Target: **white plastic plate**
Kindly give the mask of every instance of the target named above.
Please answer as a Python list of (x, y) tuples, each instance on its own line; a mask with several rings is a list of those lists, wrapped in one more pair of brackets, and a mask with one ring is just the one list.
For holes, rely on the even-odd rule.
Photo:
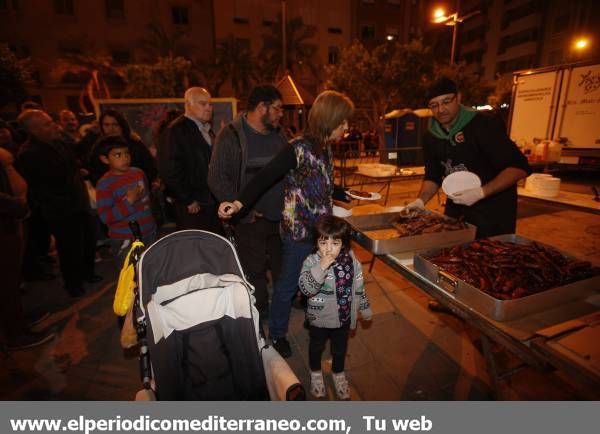
[(466, 171), (458, 171), (460, 172), (455, 172), (449, 175), (443, 180), (442, 185), (442, 189), (446, 195), (452, 195), (458, 192), (474, 188), (481, 187), (481, 181), (478, 175), (474, 173)]

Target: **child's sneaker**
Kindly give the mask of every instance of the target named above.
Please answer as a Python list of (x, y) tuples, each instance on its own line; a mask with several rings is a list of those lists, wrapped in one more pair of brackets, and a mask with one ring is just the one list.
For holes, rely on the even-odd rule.
[(349, 400), (350, 396), (349, 385), (346, 377), (344, 371), (339, 373), (332, 373), (333, 380), (335, 387), (336, 394), (339, 400)]
[(326, 396), (326, 390), (323, 377), (322, 371), (311, 371), (311, 376), (310, 393), (316, 398), (322, 398)]

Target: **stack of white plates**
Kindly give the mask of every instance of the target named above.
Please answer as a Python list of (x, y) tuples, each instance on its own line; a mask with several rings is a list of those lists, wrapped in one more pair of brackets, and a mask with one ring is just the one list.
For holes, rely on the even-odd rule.
[(544, 197), (555, 197), (559, 194), (560, 190), (560, 179), (548, 174), (531, 174), (527, 179), (525, 184), (525, 188), (533, 194)]

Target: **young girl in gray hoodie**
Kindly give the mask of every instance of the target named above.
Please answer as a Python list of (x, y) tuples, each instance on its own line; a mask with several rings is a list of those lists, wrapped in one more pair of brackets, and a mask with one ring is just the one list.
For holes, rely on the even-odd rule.
[(350, 227), (344, 220), (327, 214), (316, 223), (314, 238), (315, 244), (315, 252), (309, 255), (304, 261), (299, 280), (300, 291), (308, 297), (307, 316), (309, 327), (309, 361), (311, 372), (311, 381), (310, 392), (316, 399), (327, 396), (321, 366), (321, 358), (327, 339), (331, 340), (332, 368), (332, 375), (338, 399), (346, 400), (350, 398), (348, 382), (344, 372), (344, 366), (349, 334), (349, 330), (356, 327), (357, 314), (359, 310), (363, 319), (370, 321), (372, 314), (364, 288), (363, 276), (361, 264), (356, 258), (350, 247)]

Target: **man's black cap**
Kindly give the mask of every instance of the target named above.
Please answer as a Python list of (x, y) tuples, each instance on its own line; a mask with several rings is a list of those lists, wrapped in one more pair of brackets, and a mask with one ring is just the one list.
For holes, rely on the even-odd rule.
[(428, 91), (426, 95), (427, 101), (429, 101), (432, 99), (441, 95), (449, 94), (458, 93), (457, 86), (455, 82), (447, 77), (442, 77), (432, 84)]

